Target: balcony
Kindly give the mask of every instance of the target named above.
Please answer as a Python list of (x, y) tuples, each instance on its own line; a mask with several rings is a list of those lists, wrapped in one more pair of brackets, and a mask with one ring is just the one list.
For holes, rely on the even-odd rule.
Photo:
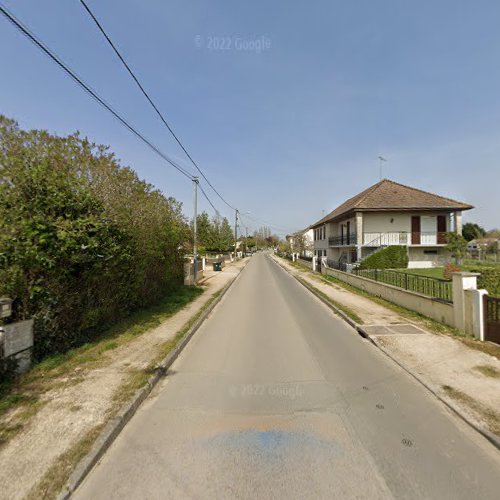
[(355, 233), (349, 233), (351, 234), (346, 234), (344, 235), (331, 237), (328, 239), (330, 248), (331, 247), (346, 246), (353, 246), (357, 245), (357, 234)]
[(380, 233), (375, 232), (371, 233), (363, 233), (363, 246), (368, 247), (375, 247), (395, 245), (421, 245), (423, 246), (442, 245), (446, 244), (446, 232), (394, 232)]

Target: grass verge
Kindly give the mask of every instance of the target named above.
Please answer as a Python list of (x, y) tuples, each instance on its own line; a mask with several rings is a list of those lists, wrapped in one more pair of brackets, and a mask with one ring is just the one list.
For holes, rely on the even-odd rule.
[(475, 370), (488, 377), (495, 378), (500, 378), (500, 371), (495, 368), (495, 367), (487, 365), (478, 365), (474, 367)]
[(204, 289), (193, 287), (182, 287), (154, 306), (139, 311), (127, 317), (102, 334), (94, 341), (62, 354), (55, 355), (45, 359), (35, 366), (31, 370), (14, 381), (0, 385), (0, 447), (22, 430), (29, 421), (45, 403), (43, 396), (50, 390), (76, 384), (83, 379), (84, 373), (91, 369), (104, 365), (108, 359), (107, 352), (122, 346), (149, 330), (158, 326), (201, 294)]
[(124, 403), (130, 400), (138, 390), (147, 384), (150, 378), (158, 368), (158, 364), (174, 349), (206, 311), (221, 294), (223, 289), (212, 295), (199, 311), (178, 331), (174, 337), (158, 346), (157, 355), (145, 370), (134, 369), (129, 371), (127, 379), (114, 395), (113, 405), (107, 415), (105, 422), (97, 426), (87, 433), (55, 462), (31, 491), (28, 497), (29, 499), (48, 498), (54, 498), (62, 490), (75, 466), (90, 450), (93, 444), (106, 424), (115, 416)]
[(299, 270), (309, 273), (315, 279), (344, 288), (346, 290), (370, 300), (397, 313), (401, 316), (410, 320), (417, 322), (429, 331), (455, 337), (468, 347), (475, 349), (490, 355), (500, 360), (500, 345), (489, 342), (481, 342), (457, 329), (439, 322), (428, 317), (411, 310), (388, 301), (382, 298), (373, 295), (361, 289), (357, 288), (334, 277), (321, 274), (313, 271), (302, 263), (298, 262), (293, 263), (286, 261)]
[(470, 408), (473, 412), (478, 413), (487, 424), (490, 431), (497, 435), (500, 435), (500, 414), (494, 410), (483, 405), (465, 393), (448, 385), (443, 385), (442, 388), (449, 397)]
[(347, 316), (355, 322), (360, 325), (364, 323), (363, 321), (353, 310), (346, 306), (337, 302), (320, 290), (309, 283), (306, 285), (315, 291), (314, 292), (320, 296), (325, 300), (341, 311)]

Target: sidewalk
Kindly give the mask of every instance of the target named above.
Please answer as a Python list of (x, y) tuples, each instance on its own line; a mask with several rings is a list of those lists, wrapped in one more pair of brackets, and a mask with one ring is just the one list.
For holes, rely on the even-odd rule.
[[(133, 387), (137, 377), (147, 380), (153, 362), (161, 357), (167, 343), (173, 339), (197, 313), (241, 271), (249, 260), (245, 259), (225, 266), (223, 271), (215, 273), (202, 286), (205, 292), (157, 327), (116, 348), (105, 351), (97, 367), (76, 368), (72, 374), (60, 380), (56, 386), (41, 396), (42, 405), (21, 431), (0, 448), (0, 499), (51, 498), (59, 492), (57, 486), (50, 483), (65, 481), (71, 470), (81, 456), (80, 449), (95, 439), (100, 429), (113, 417), (130, 394), (127, 387)], [(14, 418), (13, 411), (1, 416), (4, 422)]]
[(493, 356), (468, 347), (462, 342), (450, 336), (427, 331), (422, 321), (410, 320), (383, 306), (326, 280), (320, 275), (309, 270), (298, 269), (285, 259), (273, 257), (290, 273), (306, 282), (340, 305), (346, 307), (360, 318), (361, 328), (374, 343), (408, 371), (416, 376), (438, 396), (465, 415), (477, 426), (500, 437), (500, 360)]

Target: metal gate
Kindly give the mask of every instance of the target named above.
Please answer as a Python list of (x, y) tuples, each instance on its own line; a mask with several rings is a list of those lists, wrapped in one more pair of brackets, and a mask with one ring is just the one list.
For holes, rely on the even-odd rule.
[(500, 298), (485, 295), (483, 300), (484, 300), (485, 333), (485, 340), (491, 341), (500, 344)]

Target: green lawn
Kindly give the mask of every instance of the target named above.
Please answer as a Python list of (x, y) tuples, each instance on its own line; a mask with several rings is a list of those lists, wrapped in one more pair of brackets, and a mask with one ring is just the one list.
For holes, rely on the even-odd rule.
[(430, 268), (404, 269), (400, 269), (401, 272), (405, 272), (410, 274), (423, 276), (442, 279), (443, 277), (444, 267), (438, 267), (436, 268)]

